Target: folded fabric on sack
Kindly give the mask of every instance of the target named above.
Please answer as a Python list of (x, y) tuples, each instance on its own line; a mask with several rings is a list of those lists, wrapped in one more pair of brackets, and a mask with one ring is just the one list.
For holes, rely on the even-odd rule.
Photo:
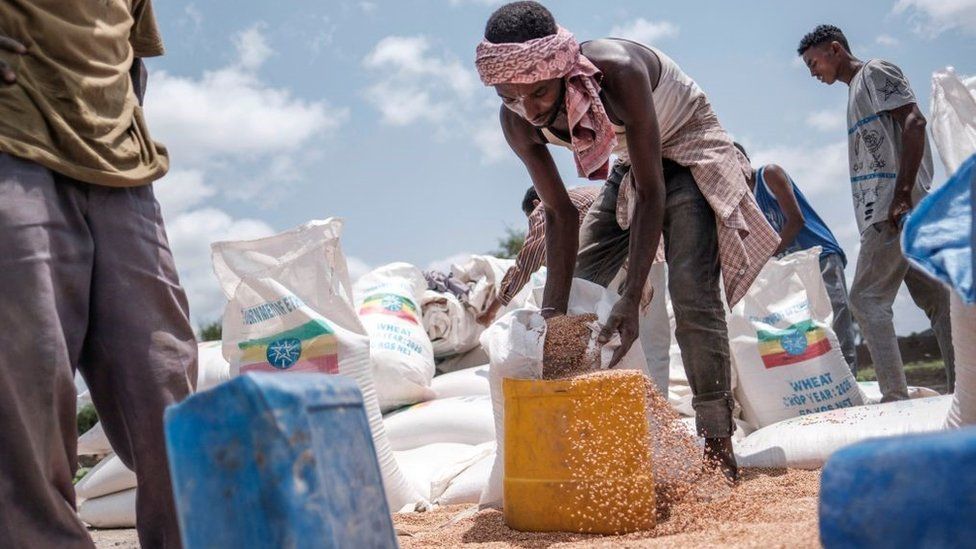
[(426, 283), (420, 269), (405, 263), (393, 263), (378, 268), (362, 276), (354, 285), (355, 304), (360, 318), (369, 336), (373, 378), (381, 411), (384, 412), (433, 398), (435, 394), (429, 387), (435, 372), (432, 344), (422, 323), (421, 298), (426, 290)]
[(427, 289), (440, 293), (447, 293), (455, 296), (463, 304), (467, 304), (468, 297), (470, 292), (470, 287), (456, 278), (452, 273), (445, 273), (435, 270), (430, 270), (423, 273), (427, 283)]
[(452, 264), (452, 274), (460, 281), (467, 284), (471, 288), (468, 301), (477, 313), (483, 312), (492, 299), (498, 295), (502, 280), (507, 271), (515, 264), (515, 260), (502, 259), (485, 255), (473, 255), (469, 260), (461, 264)]
[(465, 305), (453, 294), (428, 290), (423, 293), (421, 301), (423, 326), (431, 343), (434, 357), (439, 358), (462, 354), (479, 346), (478, 338), (485, 328), (476, 321), (476, 313), (474, 309)]
[(384, 420), (391, 447), (395, 451), (408, 450), (437, 443), (481, 444), (495, 439), (491, 400), (488, 396), (461, 396), (434, 400), (422, 403), (388, 414)]
[(846, 408), (792, 418), (776, 423), (753, 432), (734, 447), (739, 466), (753, 468), (780, 468), (787, 467), (813, 469), (821, 467), (830, 455), (839, 448), (865, 439), (941, 430), (952, 399), (950, 395)]
[(336, 217), (323, 220), (315, 220), (283, 233), (252, 241), (220, 242), (212, 244), (214, 271), (228, 300), (223, 319), (223, 353), (230, 363), (232, 373), (251, 371), (277, 372), (286, 376), (290, 370), (346, 375), (355, 380), (362, 393), (389, 507), (396, 510), (422, 499), (403, 477), (392, 454), (376, 394), (370, 359), (370, 340), (355, 308), (346, 260), (340, 244), (342, 221)]

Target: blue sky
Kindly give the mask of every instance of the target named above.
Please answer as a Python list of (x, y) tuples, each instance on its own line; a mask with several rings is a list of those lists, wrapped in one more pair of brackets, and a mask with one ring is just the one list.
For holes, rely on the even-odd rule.
[[(260, 237), (319, 217), (338, 216), (347, 219), (343, 245), (355, 273), (393, 261), (407, 261), (423, 268), (448, 265), (454, 257), (491, 250), (506, 228), (525, 225), (518, 203), (529, 182), (522, 165), (506, 147), (497, 124), (498, 99), (478, 82), (471, 59), (487, 18), (500, 3), (489, 0), (344, 1), (167, 0), (154, 3), (168, 55), (148, 61), (151, 73), (146, 108), (152, 135), (171, 149), (171, 174), (155, 185), (195, 322), (219, 318), (224, 304), (210, 268), (209, 241)], [(847, 88), (841, 84), (829, 88), (810, 78), (794, 51), (800, 37), (819, 23), (830, 22), (844, 28), (859, 58), (886, 58), (903, 68), (928, 114), (931, 72), (951, 64), (961, 75), (976, 75), (976, 0), (916, 0), (791, 2), (641, 1), (566, 1), (547, 2), (559, 22), (583, 40), (613, 35), (630, 37), (655, 45), (676, 60), (706, 91), (726, 129), (746, 145), (756, 162), (777, 162), (787, 169), (834, 231), (851, 259), (849, 282), (858, 246), (847, 175), (845, 116)], [(896, 303), (896, 326), (901, 333), (924, 329), (928, 323), (903, 291)], [(579, 185), (569, 152), (555, 151), (566, 185)], [(940, 166), (935, 180), (945, 179)]]

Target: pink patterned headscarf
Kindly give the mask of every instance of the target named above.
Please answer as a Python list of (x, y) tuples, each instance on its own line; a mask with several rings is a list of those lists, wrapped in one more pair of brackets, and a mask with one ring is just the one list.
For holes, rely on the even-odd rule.
[(599, 96), (600, 88), (597, 78), (601, 75), (598, 68), (580, 52), (580, 47), (572, 33), (559, 26), (557, 33), (522, 43), (494, 43), (484, 40), (476, 47), (476, 66), (482, 81), (487, 86), (502, 84), (524, 84), (557, 78), (565, 79), (565, 102), (573, 151), (579, 175), (593, 180), (606, 179), (609, 171), (609, 157), (617, 141), (613, 128)]

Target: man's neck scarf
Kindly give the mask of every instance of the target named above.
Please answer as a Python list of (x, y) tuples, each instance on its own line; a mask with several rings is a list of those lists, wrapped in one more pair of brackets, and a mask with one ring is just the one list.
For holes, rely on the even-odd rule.
[(564, 96), (572, 147), (579, 175), (592, 180), (606, 179), (609, 169), (609, 157), (617, 141), (613, 128), (599, 96), (600, 88), (598, 79), (601, 75), (596, 66), (580, 52), (580, 48), (572, 33), (559, 26), (557, 33), (522, 43), (493, 43), (483, 39), (476, 49), (476, 66), (482, 81), (487, 86), (502, 84), (527, 84), (549, 79), (562, 78), (566, 87)]

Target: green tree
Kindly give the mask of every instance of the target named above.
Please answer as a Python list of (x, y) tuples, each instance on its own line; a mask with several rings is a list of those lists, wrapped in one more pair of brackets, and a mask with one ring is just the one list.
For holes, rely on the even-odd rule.
[(490, 255), (505, 259), (515, 259), (517, 255), (524, 245), (526, 234), (525, 229), (514, 229), (508, 226), (504, 236), (499, 238), (496, 250), (489, 252)]
[(94, 424), (98, 422), (98, 417), (95, 409), (92, 404), (87, 404), (78, 411), (77, 418), (77, 431), (79, 434), (83, 434), (94, 426)]
[(200, 333), (200, 339), (203, 341), (219, 341), (222, 337), (222, 321), (214, 321), (209, 323), (200, 325), (199, 329)]

